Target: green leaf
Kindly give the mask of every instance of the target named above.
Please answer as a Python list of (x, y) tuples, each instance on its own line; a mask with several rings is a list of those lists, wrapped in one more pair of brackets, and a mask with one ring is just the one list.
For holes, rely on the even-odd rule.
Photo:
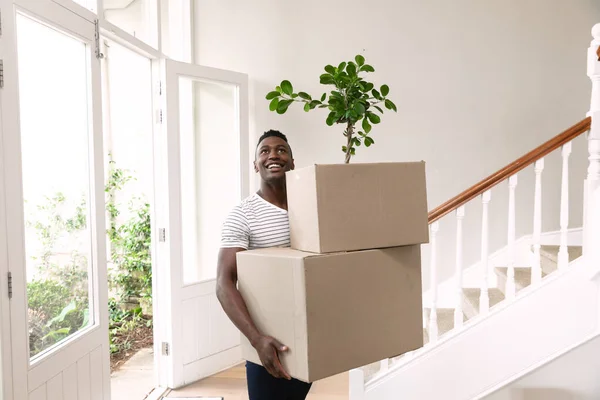
[(79, 329), (83, 329), (83, 328), (87, 327), (87, 326), (89, 322), (89, 309), (85, 308), (83, 312), (83, 320), (81, 325)]
[(375, 72), (375, 69), (370, 65), (363, 65), (360, 69), (361, 71), (366, 72)]
[(382, 85), (380, 89), (381, 89), (381, 93), (383, 96), (387, 96), (389, 93), (389, 89), (388, 85)]
[(355, 77), (357, 72), (357, 68), (355, 63), (351, 62), (347, 65), (346, 71), (350, 77)]
[(356, 148), (352, 147), (350, 149), (350, 153), (353, 157), (355, 154), (355, 149)]
[(325, 93), (324, 92), (321, 98), (321, 102), (325, 101), (327, 94)]
[(63, 328), (53, 331), (50, 332), (43, 337), (42, 340), (46, 340), (51, 339), (55, 341), (57, 341), (67, 336), (70, 332), (70, 328)]
[(367, 118), (364, 118), (362, 123), (362, 127), (366, 134), (368, 134), (371, 130), (372, 128)]
[(278, 105), (277, 108), (277, 113), (279, 114), (283, 114), (287, 111), (289, 107), (293, 102), (292, 100), (286, 100), (281, 100)]
[(331, 111), (327, 118), (326, 123), (328, 126), (332, 126), (335, 122), (336, 118), (336, 113)]
[(70, 302), (67, 306), (63, 308), (60, 314), (49, 321), (46, 326), (50, 327), (53, 324), (59, 322), (63, 322), (66, 316), (71, 313), (71, 312), (76, 311), (76, 305), (74, 301)]
[(359, 146), (361, 145), (361, 141), (360, 139), (355, 137), (355, 138), (352, 139), (353, 142), (355, 146)]
[(364, 132), (360, 131), (358, 133), (359, 136), (363, 137), (367, 136), (366, 135)]
[(271, 91), (266, 95), (266, 99), (269, 100), (271, 100), (275, 98), (280, 96), (280, 93), (277, 91)]
[(386, 99), (384, 103), (386, 108), (390, 110), (397, 112), (397, 109), (395, 104), (390, 100)]
[(380, 117), (377, 115), (373, 113), (367, 113), (367, 116), (371, 123), (376, 124), (380, 123), (381, 121)]
[(347, 64), (346, 62), (341, 62), (338, 67), (338, 71), (343, 71), (345, 68)]
[(311, 109), (311, 105), (310, 103), (306, 103), (304, 106), (304, 111), (309, 112)]
[(279, 98), (274, 98), (270, 103), (269, 107), (270, 111), (276, 111), (279, 103)]
[(373, 97), (377, 99), (381, 100), (381, 97), (382, 99), (380, 92), (375, 89), (373, 89), (372, 92)]
[(347, 151), (347, 146), (342, 146), (342, 150), (345, 154)]
[(285, 80), (281, 82), (281, 88), (283, 92), (284, 93), (290, 96), (293, 94), (293, 88), (292, 83), (287, 80)]
[[(343, 83), (346, 85), (348, 85), (351, 81), (352, 79), (348, 74), (344, 73), (338, 77), (338, 81)], [(350, 68), (349, 66), (348, 68)], [(343, 87), (345, 87), (344, 85)]]
[(294, 99), (298, 97), (298, 94), (294, 93), (291, 95), (292, 99)]
[(385, 112), (378, 106), (374, 105), (374, 109), (375, 107), (379, 112), (383, 114)]
[(373, 143), (374, 145), (374, 140), (370, 137), (365, 137), (364, 142), (366, 147), (370, 147)]
[(365, 62), (365, 58), (361, 55), (357, 55), (355, 58), (355, 60), (358, 65), (359, 66), (363, 66)]
[(364, 105), (362, 103), (358, 102), (354, 105), (354, 109), (355, 111), (358, 115), (362, 115), (364, 114), (366, 110)]
[(335, 67), (331, 65), (326, 65), (328, 66), (325, 66), (324, 70), (330, 74), (333, 75), (337, 72), (336, 71)]
[(329, 74), (324, 74), (320, 76), (320, 83), (323, 84), (327, 85), (328, 84), (335, 84), (335, 81), (333, 76)]
[(280, 93), (280, 94), (284, 94), (283, 93), (281, 86), (277, 86), (276, 89), (276, 91)]
[(307, 100), (312, 100), (311, 96), (308, 94), (304, 92), (299, 92), (298, 95), (301, 98)]

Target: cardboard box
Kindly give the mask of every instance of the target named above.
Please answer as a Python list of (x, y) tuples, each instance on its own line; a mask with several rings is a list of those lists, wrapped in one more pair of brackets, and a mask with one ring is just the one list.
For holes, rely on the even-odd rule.
[[(400, 355), (423, 346), (421, 264), (420, 245), (332, 254), (316, 254), (281, 248), (244, 251), (237, 254), (239, 288), (254, 322), (263, 334), (274, 337), (290, 349), (281, 356), (282, 364), (292, 377), (309, 383), (384, 359)], [(245, 336), (241, 335), (243, 357), (249, 361), (260, 364), (258, 355)]]
[(316, 165), (288, 172), (287, 179), (288, 206), (290, 225), (291, 247), (298, 250), (321, 253), (391, 247), (427, 243), (429, 239), (425, 167), (425, 162), (398, 162), (392, 163), (348, 164)]

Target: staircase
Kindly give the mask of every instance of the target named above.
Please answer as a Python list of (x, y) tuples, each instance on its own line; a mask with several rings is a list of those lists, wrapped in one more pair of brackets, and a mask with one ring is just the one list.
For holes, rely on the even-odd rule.
[[(479, 305), (481, 294), (481, 288), (463, 288), (462, 308), (463, 312), (463, 324), (480, 314)], [(497, 276), (498, 286), (493, 288), (489, 288), (489, 292), (490, 311), (495, 306), (506, 299), (506, 285), (508, 278), (508, 267), (495, 267), (494, 272)], [(544, 277), (558, 270), (558, 258), (559, 246), (553, 245), (541, 246), (540, 252), (542, 263), (542, 275)], [(437, 308), (437, 317), (438, 333), (440, 337), (454, 329), (455, 308)], [(523, 289), (531, 285), (531, 267), (516, 267), (514, 270), (514, 279), (517, 293)], [(569, 263), (582, 256), (582, 246), (568, 246)], [(429, 341), (429, 333), (428, 331), (431, 308), (427, 307), (424, 310), (424, 318), (428, 321), (424, 331), (424, 344), (427, 345)]]
[[(588, 53), (588, 74), (593, 82), (591, 111), (586, 118), (429, 213), (430, 243), (422, 248), (429, 256), (428, 263), (422, 266), (429, 271), (429, 288), (423, 298), (423, 322), (424, 346), (412, 352), (350, 371), (350, 400), (482, 399), (490, 396), (511, 400), (509, 387), (580, 346), (594, 346), (600, 336), (600, 102), (600, 23), (592, 31), (594, 39)], [(490, 208), (492, 192), (508, 190), (508, 220), (505, 245), (500, 258), (490, 252)], [(521, 206), (516, 199), (518, 176), (528, 169), (533, 172), (534, 182), (518, 189), (533, 193), (533, 203), (528, 211), (519, 210), (519, 218), (528, 217), (532, 222), (531, 234), (516, 238), (517, 208)], [(541, 231), (546, 223), (547, 213), (543, 213), (543, 182), (556, 183), (560, 194), (559, 230), (551, 233)], [(587, 140), (587, 154), (574, 154), (577, 159), (587, 158), (590, 162), (585, 174), (573, 177), (569, 167), (574, 140)], [(480, 232), (467, 232), (464, 227), (465, 211), (476, 202), (480, 213)], [(472, 249), (475, 243), (481, 248), (479, 261), (467, 269), (464, 264), (465, 247)], [(448, 238), (448, 220), (455, 229), (452, 239), (454, 250), (450, 258), (438, 241)], [(569, 207), (572, 188), (584, 187), (582, 207)], [(438, 274), (449, 267), (455, 270), (454, 277), (438, 283)], [(558, 161), (557, 173), (544, 175), (545, 163)], [(568, 226), (570, 218), (581, 218), (583, 224), (578, 233)], [(529, 400), (521, 390), (518, 400)], [(445, 237), (440, 236), (440, 229), (446, 229)], [(600, 385), (596, 398), (600, 399)]]

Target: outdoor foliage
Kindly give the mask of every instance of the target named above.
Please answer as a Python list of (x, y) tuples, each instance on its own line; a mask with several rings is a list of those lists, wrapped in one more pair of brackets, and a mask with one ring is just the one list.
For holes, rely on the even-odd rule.
[[(28, 294), (29, 336), (31, 357), (39, 353), (89, 324), (88, 271), (87, 257), (72, 249), (83, 248), (90, 243), (86, 233), (87, 223), (85, 197), (74, 207), (62, 193), (56, 193), (35, 208), (27, 227), (33, 228), (40, 244), (37, 254), (31, 255), (28, 267), (35, 270), (34, 278), (28, 284)], [(109, 275), (109, 285), (113, 294), (109, 302), (110, 322), (111, 354), (128, 349), (128, 338), (132, 330), (140, 326), (147, 328), (152, 326), (151, 317), (143, 316), (139, 306), (131, 310), (124, 310), (122, 304), (143, 298), (151, 301), (152, 291), (150, 207), (148, 203), (139, 198), (130, 199), (128, 207), (131, 216), (124, 221), (118, 221), (123, 205), (116, 203), (117, 195), (133, 177), (115, 166), (112, 160), (106, 187), (106, 209), (109, 220), (107, 234), (110, 251), (110, 262), (113, 266)]]
[[(304, 110), (308, 112), (316, 108), (325, 108), (329, 110), (326, 120), (326, 125), (341, 124), (347, 125), (343, 133), (346, 138), (346, 144), (341, 148), (345, 155), (345, 163), (349, 163), (356, 150), (363, 142), (367, 148), (375, 142), (370, 135), (372, 126), (381, 122), (381, 118), (377, 112), (383, 115), (384, 111), (380, 104), (389, 110), (397, 111), (396, 105), (387, 97), (391, 89), (385, 84), (376, 89), (373, 83), (367, 81), (360, 75), (376, 71), (371, 65), (365, 63), (365, 58), (361, 55), (357, 55), (354, 61), (342, 62), (336, 67), (328, 64), (325, 68), (325, 73), (320, 76), (320, 84), (334, 86), (328, 97), (327, 93), (323, 93), (320, 99), (315, 99), (306, 92), (295, 92), (292, 83), (287, 80), (282, 81), (280, 85), (266, 95), (266, 99), (270, 100), (269, 109), (280, 114), (284, 114), (293, 102), (299, 102), (304, 103)], [(361, 121), (362, 130), (356, 131), (356, 125)]]

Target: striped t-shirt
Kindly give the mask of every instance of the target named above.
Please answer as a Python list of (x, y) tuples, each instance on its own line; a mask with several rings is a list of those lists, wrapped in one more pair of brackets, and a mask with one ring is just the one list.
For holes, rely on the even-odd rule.
[(255, 193), (245, 199), (231, 211), (222, 226), (221, 243), (221, 248), (242, 248), (248, 250), (271, 247), (290, 247), (290, 235), (288, 213), (287, 211), (270, 203)]

